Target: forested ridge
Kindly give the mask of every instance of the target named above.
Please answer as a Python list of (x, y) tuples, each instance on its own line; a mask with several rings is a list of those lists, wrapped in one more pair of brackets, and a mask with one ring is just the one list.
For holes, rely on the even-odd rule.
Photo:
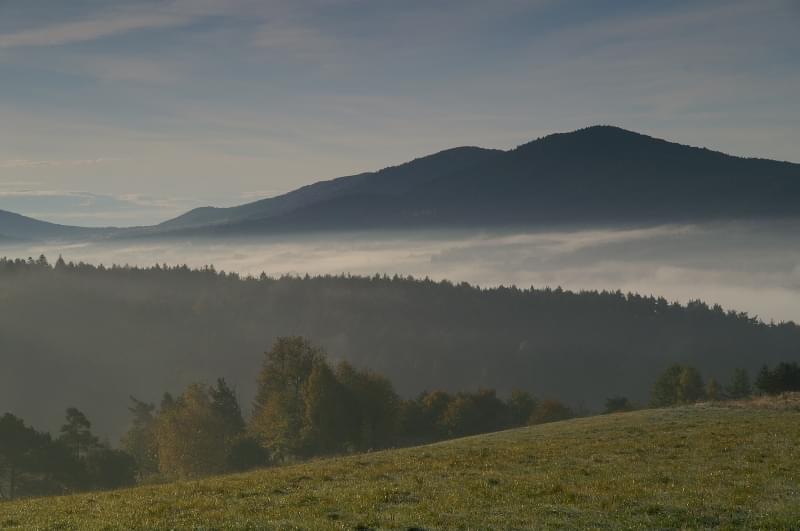
[(765, 324), (754, 317), (697, 302), (681, 305), (657, 298), (614, 292), (570, 292), (559, 289), (479, 288), (464, 284), (395, 277), (322, 276), (318, 277), (246, 278), (212, 269), (192, 270), (184, 266), (141, 268), (45, 262), (41, 260), (0, 260), (0, 351), (3, 361), (0, 385), (1, 408), (19, 415), (34, 425), (50, 429), (60, 426), (62, 408), (53, 408), (53, 403), (78, 407), (92, 419), (99, 433), (117, 436), (126, 428), (129, 395), (153, 402), (166, 390), (178, 392), (190, 383), (224, 377), (238, 392), (247, 411), (254, 397), (254, 378), (263, 353), (278, 336), (301, 335), (326, 349), (334, 363), (345, 359), (357, 367), (370, 369), (389, 377), (401, 396), (413, 396), (424, 390), (440, 389), (456, 391), (490, 388), (507, 397), (513, 388), (564, 401), (574, 407), (599, 410), (607, 397), (620, 394), (645, 403), (655, 377), (672, 363), (687, 363), (719, 381), (729, 381), (736, 366), (754, 373), (763, 365), (800, 359), (800, 328), (791, 323)]

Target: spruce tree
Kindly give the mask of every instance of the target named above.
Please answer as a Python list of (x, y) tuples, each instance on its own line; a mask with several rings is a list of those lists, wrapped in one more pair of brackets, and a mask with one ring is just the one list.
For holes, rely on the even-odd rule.
[(748, 374), (746, 370), (742, 368), (736, 368), (734, 371), (730, 384), (727, 389), (728, 396), (733, 399), (739, 399), (748, 397), (752, 394), (752, 390)]

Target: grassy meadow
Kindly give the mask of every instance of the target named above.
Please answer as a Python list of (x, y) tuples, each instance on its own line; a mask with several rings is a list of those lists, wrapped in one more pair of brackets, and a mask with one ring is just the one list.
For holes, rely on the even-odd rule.
[(637, 528), (800, 529), (800, 398), (785, 397), (747, 402), (709, 404), (590, 417), (454, 440), (427, 446), (324, 459), (249, 473), (100, 493), (0, 503), (0, 529), (430, 529)]

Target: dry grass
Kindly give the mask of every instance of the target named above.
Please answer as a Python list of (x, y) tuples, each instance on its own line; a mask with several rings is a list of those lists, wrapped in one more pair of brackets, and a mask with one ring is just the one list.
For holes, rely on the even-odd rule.
[(580, 419), (462, 439), (427, 446), (330, 459), (243, 474), (118, 491), (0, 504), (0, 527), (34, 529), (367, 529), (486, 529), (583, 528), (695, 529), (699, 528), (790, 529), (800, 524), (800, 396), (634, 412)]

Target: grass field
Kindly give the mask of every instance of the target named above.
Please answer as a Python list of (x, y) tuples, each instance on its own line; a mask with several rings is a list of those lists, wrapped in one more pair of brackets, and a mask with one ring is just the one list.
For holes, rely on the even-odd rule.
[(125, 528), (154, 529), (190, 528), (313, 529), (417, 529), (644, 528), (748, 528), (800, 529), (800, 399), (743, 404), (703, 405), (584, 418), (413, 448), (327, 459), (244, 474), (116, 491), (0, 504), (0, 528), (77, 529)]

